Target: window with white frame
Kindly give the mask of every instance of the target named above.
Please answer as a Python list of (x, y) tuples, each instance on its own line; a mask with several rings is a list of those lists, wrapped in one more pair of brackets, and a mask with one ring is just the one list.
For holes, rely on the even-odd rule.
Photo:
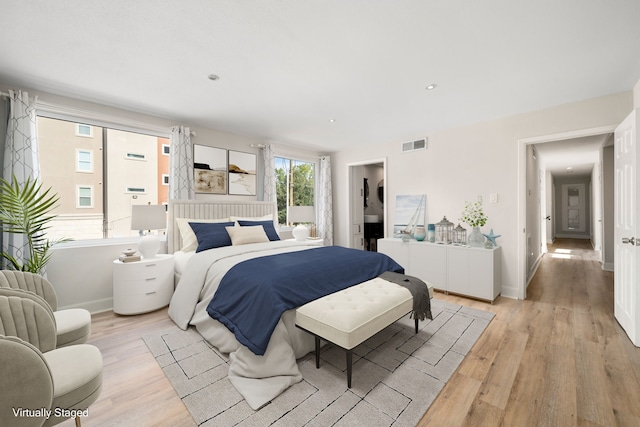
[(170, 154), (170, 145), (168, 144), (163, 144), (162, 147), (161, 151), (163, 155), (169, 156)]
[(169, 184), (169, 179), (170, 179), (168, 174), (163, 174), (162, 177), (162, 185), (168, 186)]
[(93, 208), (93, 186), (77, 186), (77, 208)]
[(89, 173), (93, 172), (93, 150), (87, 150), (77, 149), (76, 152), (76, 171), (79, 172)]
[(280, 157), (275, 157), (276, 193), (278, 213), (278, 223), (283, 224), (288, 224), (287, 211), (287, 206), (314, 206), (315, 196), (315, 163), (306, 161)]
[(163, 146), (169, 146), (168, 134), (143, 133), (79, 123), (75, 119), (59, 120), (60, 112), (49, 117), (47, 112), (38, 112), (37, 120), (40, 178), (44, 188), (49, 188), (60, 197), (58, 205), (53, 212), (56, 216), (47, 232), (47, 238), (70, 238), (75, 240), (138, 236), (137, 232), (130, 229), (131, 206), (137, 204), (162, 204), (168, 202), (168, 193), (163, 177), (169, 174), (169, 159), (163, 155)]
[(85, 137), (89, 138), (93, 137), (93, 127), (89, 125), (77, 123), (76, 126), (76, 136)]

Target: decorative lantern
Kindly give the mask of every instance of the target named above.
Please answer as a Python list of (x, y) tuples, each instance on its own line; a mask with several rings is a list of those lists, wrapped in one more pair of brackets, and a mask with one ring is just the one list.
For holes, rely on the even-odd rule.
[(459, 223), (456, 228), (453, 231), (452, 243), (456, 245), (466, 245), (467, 240), (466, 239), (466, 230), (467, 229), (463, 228)]
[(446, 219), (445, 215), (442, 220), (435, 224), (435, 233), (436, 243), (447, 244), (451, 243), (453, 232), (454, 224)]

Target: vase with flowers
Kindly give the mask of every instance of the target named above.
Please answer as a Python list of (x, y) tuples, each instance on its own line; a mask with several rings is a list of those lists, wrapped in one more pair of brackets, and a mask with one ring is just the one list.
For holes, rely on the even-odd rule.
[(482, 202), (478, 201), (473, 203), (465, 202), (465, 206), (460, 221), (464, 222), (471, 226), (472, 230), (468, 237), (468, 244), (472, 247), (482, 247), (485, 239), (480, 230), (480, 227), (485, 225), (488, 219), (486, 215), (483, 213)]

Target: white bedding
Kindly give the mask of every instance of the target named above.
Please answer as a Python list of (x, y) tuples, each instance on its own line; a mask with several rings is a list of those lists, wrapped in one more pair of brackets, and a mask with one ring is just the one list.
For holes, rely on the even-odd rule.
[(223, 247), (205, 251), (190, 256), (172, 298), (169, 309), (169, 315), (180, 328), (186, 329), (189, 324), (194, 325), (200, 334), (223, 353), (228, 353), (230, 361), (229, 378), (233, 385), (253, 409), (260, 408), (289, 387), (302, 379), (295, 360), (314, 350), (314, 337), (295, 327), (295, 310), (290, 310), (284, 313), (274, 331), (264, 356), (257, 356), (246, 347), (238, 342), (233, 334), (223, 325), (209, 316), (206, 309), (222, 278), (229, 269), (238, 263), (248, 259), (279, 253), (311, 249), (319, 247), (314, 243), (281, 240), (272, 242)]

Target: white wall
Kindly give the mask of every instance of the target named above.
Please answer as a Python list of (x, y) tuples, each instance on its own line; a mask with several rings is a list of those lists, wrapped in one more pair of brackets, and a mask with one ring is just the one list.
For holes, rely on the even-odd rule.
[[(335, 243), (348, 247), (348, 188), (337, 184), (347, 182), (347, 163), (387, 157), (387, 175), (385, 190), (388, 194), (388, 204), (389, 224), (393, 223), (396, 195), (425, 193), (427, 197), (427, 222), (437, 222), (445, 215), (456, 223), (463, 209), (465, 200), (475, 200), (478, 195), (482, 195), (489, 220), (483, 231), (493, 228), (495, 233), (503, 235), (496, 241), (503, 246), (502, 279), (503, 295), (514, 297), (518, 296), (517, 263), (519, 250), (518, 245), (518, 202), (518, 140), (608, 125), (619, 124), (633, 108), (633, 97), (630, 91), (539, 111), (447, 130), (430, 135), (428, 150), (409, 153), (400, 153), (400, 141), (393, 141), (364, 149), (353, 148), (332, 154), (334, 186)], [(490, 193), (498, 193), (498, 204), (488, 203)]]

